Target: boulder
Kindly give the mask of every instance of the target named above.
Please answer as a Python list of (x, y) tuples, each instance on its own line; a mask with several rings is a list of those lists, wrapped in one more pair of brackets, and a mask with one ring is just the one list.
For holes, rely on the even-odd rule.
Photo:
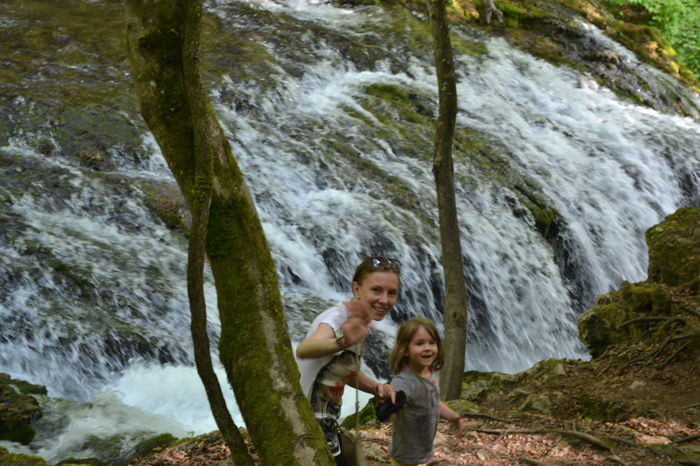
[(682, 286), (688, 286), (697, 294), (700, 290), (700, 208), (688, 207), (680, 209), (668, 217), (661, 223), (648, 229), (646, 233), (646, 239), (649, 251), (648, 281), (665, 284), (673, 287)]
[(603, 355), (608, 348), (615, 345), (628, 345), (653, 339), (657, 333), (665, 331), (664, 322), (669, 322), (673, 319), (692, 319), (700, 314), (700, 301), (697, 297), (700, 286), (700, 209), (687, 207), (680, 209), (660, 223), (648, 229), (646, 233), (646, 240), (649, 247), (649, 259), (648, 280), (632, 284), (623, 281), (620, 289), (598, 297), (594, 305), (578, 319), (579, 337), (594, 358)]

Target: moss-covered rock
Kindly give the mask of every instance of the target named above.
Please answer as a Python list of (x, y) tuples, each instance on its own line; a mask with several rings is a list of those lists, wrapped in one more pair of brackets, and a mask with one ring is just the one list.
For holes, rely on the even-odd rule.
[(8, 374), (0, 374), (0, 439), (27, 444), (33, 440), (35, 433), (31, 423), (41, 416), (41, 409), (35, 398), (30, 394), (46, 394), (45, 387), (18, 380), (12, 379)]
[(648, 229), (646, 236), (649, 249), (649, 275), (646, 281), (633, 284), (623, 283), (620, 289), (598, 297), (596, 304), (582, 315), (578, 320), (579, 335), (593, 357), (599, 357), (612, 345), (629, 345), (641, 341), (657, 340), (668, 331), (670, 326), (679, 324), (693, 327), (692, 320), (700, 314), (700, 303), (695, 297), (700, 287), (700, 208), (682, 208), (657, 225)]
[(24, 454), (10, 453), (7, 449), (0, 447), (0, 466), (47, 466), (48, 463), (42, 458), (38, 456)]
[(695, 293), (700, 292), (700, 209), (695, 207), (685, 207), (670, 215), (660, 224), (649, 228), (646, 233), (646, 239), (649, 249), (648, 280), (672, 286), (690, 286)]
[(150, 453), (154, 451), (159, 451), (176, 443), (178, 439), (169, 433), (164, 433), (149, 438), (139, 443), (134, 449), (133, 456), (142, 456)]
[[(680, 312), (672, 297), (672, 291), (666, 286), (649, 282), (641, 282), (635, 284), (623, 283), (621, 289), (598, 297), (596, 304), (580, 317), (578, 323), (580, 340), (586, 344), (591, 355), (597, 357), (603, 354), (609, 345), (631, 344), (650, 335), (655, 329), (659, 329), (659, 323)], [(639, 323), (635, 325), (626, 324), (634, 319)]]

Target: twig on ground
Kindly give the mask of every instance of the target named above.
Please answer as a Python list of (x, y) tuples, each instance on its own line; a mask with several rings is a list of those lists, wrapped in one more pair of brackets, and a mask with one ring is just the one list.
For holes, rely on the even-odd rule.
[(523, 463), (526, 464), (534, 466), (546, 466), (547, 463), (546, 463), (529, 458), (525, 457), (520, 457), (518, 461)]
[(554, 433), (563, 436), (568, 436), (575, 437), (588, 443), (600, 449), (607, 451), (612, 451), (612, 448), (607, 445), (601, 440), (589, 434), (577, 431), (553, 429), (477, 429), (478, 432), (500, 435), (523, 434), (545, 434)]
[(609, 439), (618, 443), (623, 444), (627, 446), (634, 447), (638, 447), (638, 445), (634, 442), (633, 441), (616, 436), (609, 435), (605, 437), (605, 438)]

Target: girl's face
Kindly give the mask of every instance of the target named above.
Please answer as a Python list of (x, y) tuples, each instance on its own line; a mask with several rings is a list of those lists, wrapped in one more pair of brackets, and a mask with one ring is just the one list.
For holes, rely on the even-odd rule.
[(415, 372), (419, 374), (426, 374), (430, 372), (430, 368), (432, 364), (438, 356), (438, 346), (437, 342), (430, 334), (425, 327), (421, 326), (415, 333), (408, 346), (406, 354), (408, 367)]
[(352, 286), (354, 294), (364, 304), (366, 304), (369, 310), (369, 317), (376, 321), (382, 320), (391, 310), (395, 304), (398, 296), (399, 286), (399, 278), (395, 272), (391, 271), (377, 271), (371, 273), (365, 277), (361, 284), (353, 281)]

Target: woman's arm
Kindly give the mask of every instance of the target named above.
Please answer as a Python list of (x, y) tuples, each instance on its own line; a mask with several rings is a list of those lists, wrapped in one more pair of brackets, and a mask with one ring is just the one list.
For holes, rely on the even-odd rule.
[(450, 408), (444, 403), (440, 401), (440, 409), (439, 407), (440, 416), (445, 419), (452, 423), (455, 427), (457, 435), (461, 435), (464, 429), (466, 421), (463, 417)]
[(321, 323), (315, 332), (299, 344), (296, 349), (296, 355), (301, 359), (316, 358), (333, 354), (344, 349), (346, 346), (345, 340), (337, 341), (335, 333), (331, 326), (325, 323)]
[(377, 398), (378, 403), (383, 401), (386, 399), (390, 399), (392, 403), (395, 403), (395, 389), (391, 385), (380, 383), (372, 379), (360, 371), (359, 374), (359, 383), (356, 385), (354, 377), (348, 381), (348, 384), (360, 390), (373, 395)]

